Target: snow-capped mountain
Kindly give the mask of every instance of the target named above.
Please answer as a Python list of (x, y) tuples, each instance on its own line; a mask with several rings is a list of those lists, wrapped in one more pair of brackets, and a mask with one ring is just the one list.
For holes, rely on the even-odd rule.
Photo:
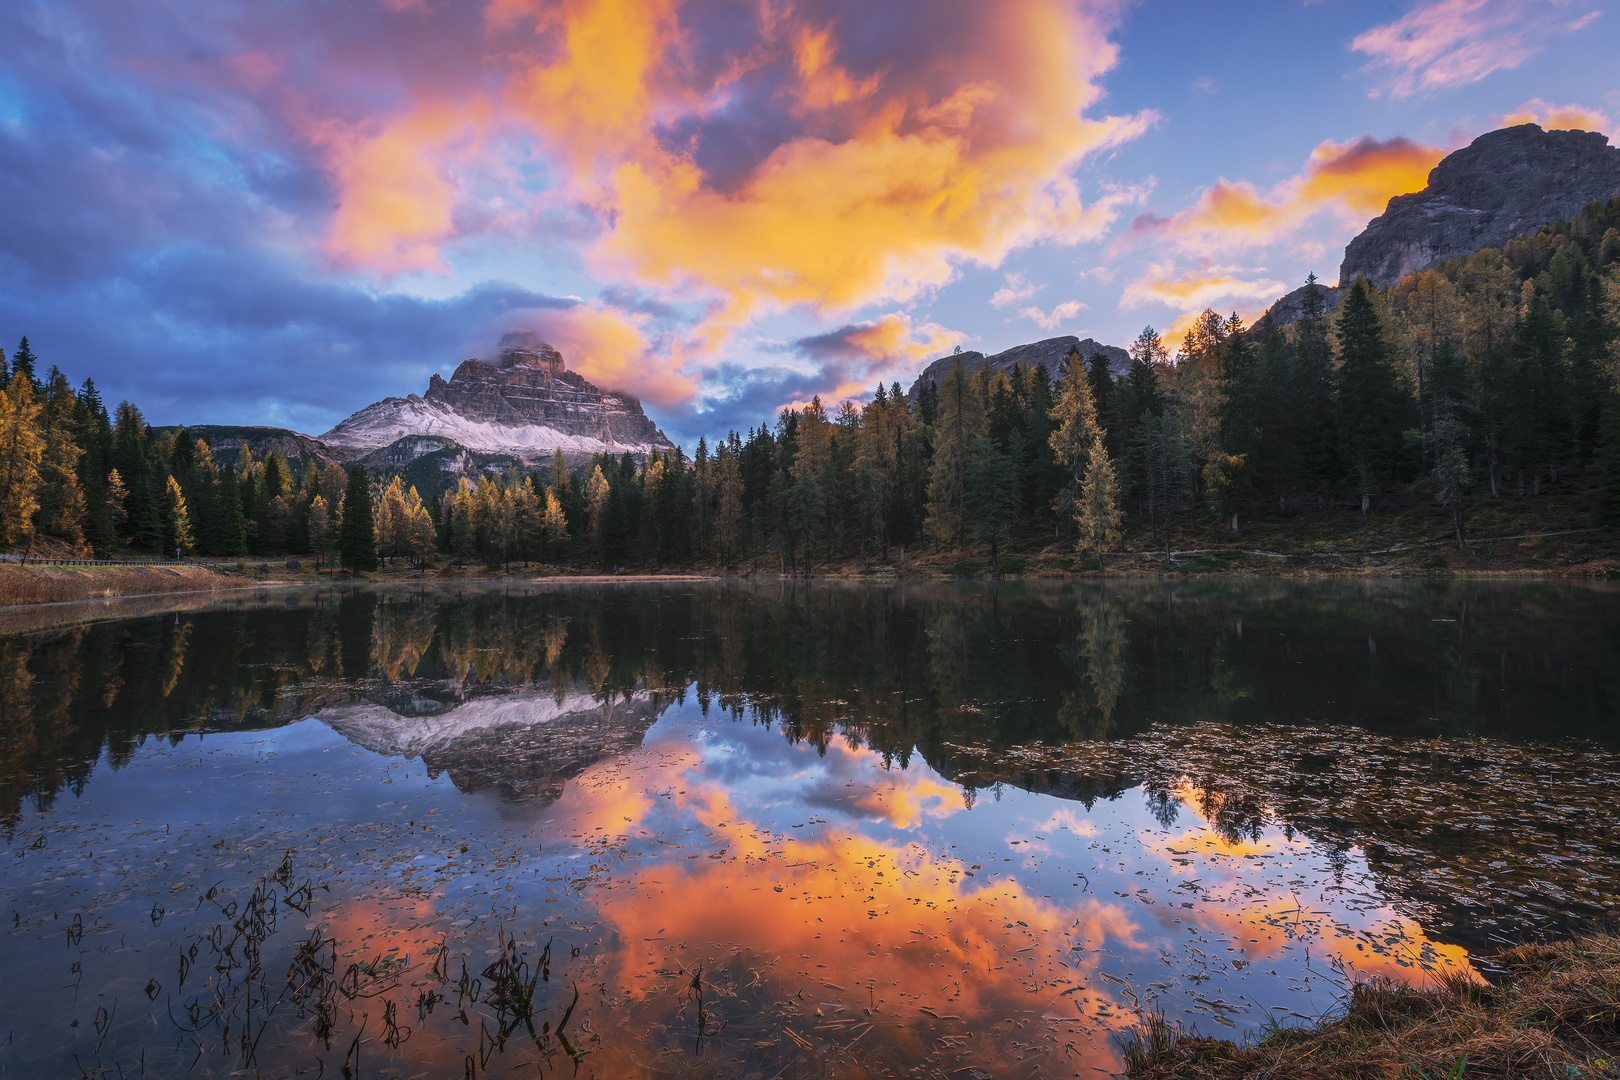
[(672, 449), (673, 444), (644, 413), (638, 400), (626, 394), (601, 390), (565, 367), (560, 353), (528, 331), (516, 331), (501, 338), (497, 363), (469, 359), (460, 364), (448, 382), (434, 373), (425, 394), (386, 398), (357, 412), (320, 437), (335, 458), (350, 462), (410, 436), (431, 436), (452, 440), (471, 451), (513, 455), (535, 465), (549, 459), (559, 448), (572, 460), (599, 453), (644, 455), (654, 449)]

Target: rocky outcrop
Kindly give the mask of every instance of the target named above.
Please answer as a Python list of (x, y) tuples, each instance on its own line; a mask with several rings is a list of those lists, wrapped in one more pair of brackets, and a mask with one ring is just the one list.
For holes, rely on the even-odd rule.
[(1489, 247), (1500, 248), (1508, 241), (1559, 219), (1571, 219), (1589, 203), (1620, 195), (1620, 149), (1610, 147), (1604, 134), (1584, 131), (1546, 131), (1532, 123), (1489, 132), (1443, 159), (1429, 174), (1428, 185), (1421, 191), (1391, 198), (1386, 211), (1348, 244), (1340, 271), (1340, 284), (1350, 284), (1360, 275), (1379, 286), (1393, 284), (1401, 277)]
[[(1301, 286), (1275, 302), (1267, 311), (1276, 325), (1280, 327), (1297, 321), (1302, 317), (1307, 290), (1310, 286)], [(1344, 291), (1343, 287), (1331, 286), (1324, 286), (1318, 283), (1316, 287), (1319, 291), (1321, 299), (1321, 309), (1323, 314), (1330, 314), (1336, 309)]]
[(1043, 365), (1054, 382), (1061, 377), (1062, 366), (1071, 349), (1078, 348), (1082, 356), (1088, 359), (1099, 353), (1107, 356), (1111, 375), (1117, 380), (1129, 369), (1130, 357), (1124, 348), (1101, 344), (1089, 338), (1082, 339), (1069, 335), (1056, 337), (1018, 346), (990, 356), (976, 351), (966, 351), (941, 357), (928, 364), (907, 393), (907, 400), (914, 403), (922, 388), (931, 382), (940, 386), (958, 363), (962, 364), (970, 375), (987, 368), (994, 372), (1009, 373), (1015, 365), (1022, 364), (1031, 369)]
[(515, 456), (532, 465), (546, 462), (559, 448), (573, 461), (598, 453), (643, 455), (654, 449), (673, 449), (673, 444), (644, 413), (638, 400), (626, 394), (601, 390), (565, 367), (562, 355), (528, 331), (517, 331), (502, 337), (494, 364), (473, 358), (460, 364), (448, 382), (434, 373), (425, 394), (385, 399), (355, 413), (320, 438), (341, 461), (353, 461), (389, 447), (398, 455), (432, 453), (452, 442), (475, 452)]

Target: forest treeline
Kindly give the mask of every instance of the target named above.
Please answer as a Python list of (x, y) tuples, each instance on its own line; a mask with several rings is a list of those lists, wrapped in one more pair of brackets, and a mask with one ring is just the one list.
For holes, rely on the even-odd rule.
[(897, 383), (831, 410), (818, 399), (695, 451), (597, 457), (571, 471), (559, 455), (548, 468), (464, 479), (442, 494), (314, 461), (297, 473), (276, 451), (257, 459), (244, 447), (222, 459), (186, 430), (153, 430), (129, 401), (109, 413), (89, 379), (76, 391), (55, 366), (41, 377), (26, 338), (0, 367), (0, 542), (19, 550), (43, 538), (105, 556), (126, 550), (231, 557), (308, 554), (366, 570), (380, 558), (551, 561), (657, 568), (768, 557), (793, 574), (833, 561), (890, 561), (908, 546), (986, 547), (993, 565), (1007, 548), (1066, 539), (1100, 559), (1129, 531), (1157, 542), (1192, 512), (1231, 534), (1249, 517), (1309, 512), (1346, 503), (1372, 513), (1391, 495), (1447, 507), (1458, 547), (1466, 545), (1466, 508), (1471, 498), (1532, 498), (1579, 475), (1597, 525), (1620, 525), (1620, 395), (1615, 391), (1620, 318), (1620, 197), (1536, 233), (1378, 289), (1358, 279), (1331, 313), (1313, 276), (1306, 284), (1301, 318), (1285, 326), (1264, 315), (1254, 326), (1206, 310), (1173, 353), (1150, 326), (1131, 344), (1129, 370), (1114, 380), (1105, 357), (1071, 353), (1060, 370), (954, 371), (908, 400)]

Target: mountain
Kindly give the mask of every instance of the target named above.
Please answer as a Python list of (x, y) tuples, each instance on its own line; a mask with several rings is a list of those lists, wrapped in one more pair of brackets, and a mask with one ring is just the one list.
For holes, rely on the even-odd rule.
[[(299, 473), (311, 460), (321, 465), (334, 460), (329, 450), (321, 441), (285, 428), (245, 425), (193, 425), (186, 429), (191, 436), (206, 441), (215, 460), (222, 463), (234, 459), (245, 444), (256, 459), (262, 459), (272, 450), (278, 451)], [(171, 427), (153, 429), (157, 431), (176, 430)]]
[(566, 368), (561, 353), (529, 331), (516, 331), (501, 337), (495, 363), (472, 358), (460, 364), (448, 382), (434, 373), (425, 394), (386, 398), (353, 414), (319, 438), (338, 461), (353, 462), (390, 447), (389, 462), (398, 466), (410, 457), (445, 449), (447, 440), (474, 453), (509, 455), (531, 465), (547, 462), (559, 448), (572, 463), (598, 453), (645, 455), (654, 449), (671, 450), (674, 445), (645, 414), (636, 397), (600, 389)]
[(583, 686), (565, 686), (560, 694), (547, 685), (461, 700), (462, 686), (453, 682), (429, 687), (394, 686), (374, 692), (361, 701), (328, 706), (312, 715), (351, 742), (384, 756), (420, 759), (434, 778), (445, 772), (458, 789), (467, 793), (494, 788), (509, 798), (551, 803), (561, 796), (565, 783), (599, 760), (636, 749), (663, 708), (644, 690), (615, 701), (601, 702)]
[(1533, 123), (1491, 131), (1444, 158), (1431, 172), (1424, 190), (1391, 198), (1386, 210), (1348, 244), (1340, 271), (1340, 284), (1349, 284), (1361, 275), (1377, 286), (1391, 285), (1407, 274), (1434, 267), (1454, 257), (1467, 257), (1484, 248), (1502, 248), (1508, 241), (1559, 219), (1574, 219), (1587, 204), (1620, 195), (1620, 149), (1610, 147), (1605, 134), (1581, 131), (1546, 131)]
[[(1431, 268), (1457, 257), (1466, 258), (1485, 248), (1502, 248), (1507, 242), (1560, 219), (1574, 220), (1588, 204), (1620, 195), (1620, 148), (1611, 148), (1604, 134), (1573, 130), (1546, 131), (1533, 123), (1491, 131), (1444, 158), (1430, 173), (1424, 190), (1391, 198), (1384, 212), (1347, 244), (1337, 286), (1322, 285), (1324, 311), (1334, 311), (1344, 288), (1361, 275), (1377, 286), (1391, 285), (1405, 275)], [(1300, 318), (1305, 289), (1301, 286), (1275, 302), (1268, 311), (1275, 323), (1284, 326)]]
[(915, 403), (922, 388), (930, 382), (941, 385), (957, 364), (962, 364), (970, 375), (987, 368), (994, 372), (1009, 373), (1014, 366), (1021, 363), (1030, 368), (1043, 365), (1054, 382), (1061, 377), (1063, 363), (1071, 349), (1078, 348), (1082, 356), (1088, 359), (1098, 353), (1108, 356), (1110, 375), (1117, 380), (1128, 370), (1130, 358), (1125, 349), (1098, 343), (1091, 338), (1081, 339), (1071, 335), (1056, 337), (1014, 347), (988, 357), (978, 351), (966, 351), (945, 356), (933, 361), (926, 366), (907, 393), (908, 401)]

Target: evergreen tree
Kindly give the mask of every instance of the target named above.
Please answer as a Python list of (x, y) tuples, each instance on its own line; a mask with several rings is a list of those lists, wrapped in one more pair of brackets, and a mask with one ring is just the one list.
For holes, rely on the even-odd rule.
[(221, 472), (217, 506), (217, 525), (212, 542), (214, 546), (211, 553), (221, 556), (239, 558), (248, 554), (245, 518), (243, 514), (243, 501), (235, 465), (227, 464)]
[(32, 383), (37, 383), (36, 372), (37, 359), (31, 349), (27, 337), (23, 335), (11, 360), (11, 371), (13, 375), (22, 374)]
[(1179, 423), (1171, 410), (1164, 410), (1160, 415), (1145, 414), (1138, 426), (1133, 451), (1136, 462), (1135, 472), (1140, 478), (1144, 509), (1147, 513), (1152, 534), (1157, 538), (1162, 535), (1166, 544), (1166, 561), (1169, 561), (1169, 516), (1182, 508), (1191, 494), (1192, 457)]
[(974, 540), (989, 543), (992, 572), (999, 575), (999, 551), (1001, 543), (1012, 539), (1016, 531), (1021, 500), (1020, 480), (1016, 459), (1022, 456), (1023, 435), (1015, 430), (1009, 437), (1010, 446), (1003, 451), (988, 435), (978, 435), (972, 443), (967, 481), (967, 512)]
[(129, 512), (133, 536), (132, 546), (141, 551), (162, 555), (165, 550), (165, 531), (162, 519), (166, 489), (169, 477), (164, 467), (157, 445), (153, 442), (148, 442), (139, 474), (141, 478), (138, 500), (133, 486), (128, 502), (134, 507)]
[(115, 412), (112, 436), (111, 468), (117, 471), (126, 490), (121, 541), (134, 544), (137, 533), (144, 531), (149, 537), (154, 534), (156, 508), (152, 504), (147, 475), (147, 451), (148, 429), (139, 409), (127, 400), (120, 403)]
[(1620, 528), (1620, 393), (1612, 389), (1605, 392), (1601, 408), (1598, 459), (1600, 470), (1600, 484), (1593, 508), (1596, 524), (1607, 529)]
[(1294, 364), (1285, 388), (1286, 405), (1282, 419), (1287, 437), (1297, 449), (1297, 471), (1285, 479), (1285, 488), (1318, 494), (1329, 492), (1343, 474), (1338, 453), (1339, 441), (1335, 426), (1334, 377), (1323, 293), (1313, 273), (1307, 276), (1301, 316), (1295, 327)]
[(87, 378), (76, 395), (74, 430), (80, 453), (80, 479), (85, 501), (84, 536), (97, 558), (111, 558), (118, 544), (117, 530), (109, 509), (108, 475), (112, 469), (111, 458), (112, 442), (110, 420), (93, 381)]
[(1385, 337), (1370, 285), (1363, 279), (1357, 279), (1344, 300), (1338, 325), (1340, 359), (1337, 380), (1338, 433), (1341, 440), (1341, 458), (1347, 465), (1346, 481), (1361, 497), (1362, 513), (1366, 512), (1372, 495), (1379, 494), (1402, 477), (1406, 462), (1404, 432), (1416, 425), (1415, 409), (1399, 382), (1390, 345)]
[(968, 471), (971, 465), (973, 441), (979, 435), (983, 418), (982, 402), (963, 365), (959, 362), (948, 376), (941, 394), (928, 493), (928, 526), (939, 541), (954, 543), (958, 551), (964, 548), (969, 526), (966, 503)]
[(377, 569), (375, 525), (369, 479), (364, 469), (357, 465), (350, 469), (348, 482), (343, 501), (339, 548), (342, 565), (353, 571), (369, 571)]

